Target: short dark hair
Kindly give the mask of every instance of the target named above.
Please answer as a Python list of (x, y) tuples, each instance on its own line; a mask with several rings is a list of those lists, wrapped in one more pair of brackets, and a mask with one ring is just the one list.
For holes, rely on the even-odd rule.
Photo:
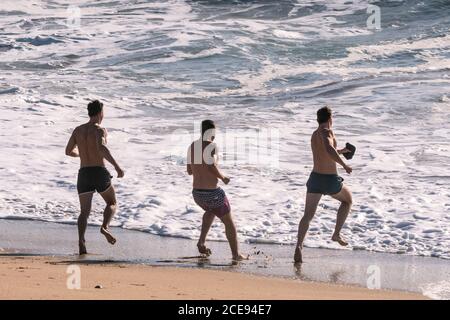
[(103, 107), (103, 103), (102, 103), (98, 100), (93, 100), (95, 101), (91, 101), (88, 105), (88, 108), (87, 106), (89, 116), (92, 117), (98, 114), (102, 111)]
[(317, 112), (317, 120), (319, 124), (326, 123), (332, 116), (332, 110), (327, 106), (320, 108)]
[(215, 125), (214, 121), (210, 120), (203, 120), (201, 124), (201, 129), (202, 137), (204, 136), (205, 132), (211, 129), (215, 129)]

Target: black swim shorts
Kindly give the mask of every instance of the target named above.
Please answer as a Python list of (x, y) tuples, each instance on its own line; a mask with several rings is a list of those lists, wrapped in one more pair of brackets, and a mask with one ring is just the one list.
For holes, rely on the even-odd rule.
[(112, 177), (109, 172), (105, 167), (99, 166), (95, 166), (91, 167), (84, 167), (79, 169), (78, 176), (77, 186), (78, 194), (88, 193), (92, 193), (96, 191), (99, 193), (106, 191), (111, 185), (111, 179)]
[(318, 193), (326, 195), (330, 195), (339, 193), (343, 187), (343, 183), (344, 179), (336, 174), (322, 174), (314, 172), (311, 172), (310, 176), (306, 184), (308, 193)]

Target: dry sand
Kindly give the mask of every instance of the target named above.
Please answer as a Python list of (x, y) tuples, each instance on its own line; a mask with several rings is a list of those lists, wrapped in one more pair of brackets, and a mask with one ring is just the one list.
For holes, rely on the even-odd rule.
[[(67, 259), (42, 256), (0, 256), (0, 299), (207, 299), (316, 299), (424, 299), (425, 297), (419, 294), (395, 291), (371, 290), (365, 288), (322, 283), (304, 282), (289, 279), (264, 277), (234, 272), (188, 268), (158, 267), (130, 264), (110, 264), (106, 263), (86, 264), (78, 264), (81, 271), (81, 289), (67, 289), (67, 282), (68, 277), (67, 270), (68, 266)], [(99, 284), (102, 288), (96, 289)]]

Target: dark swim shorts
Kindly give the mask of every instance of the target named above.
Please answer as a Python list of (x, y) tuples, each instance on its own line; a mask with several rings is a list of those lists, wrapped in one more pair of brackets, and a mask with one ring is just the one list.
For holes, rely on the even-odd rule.
[(343, 187), (343, 183), (344, 179), (336, 174), (320, 174), (312, 171), (306, 185), (308, 193), (318, 193), (326, 195), (331, 195), (339, 193)]
[(96, 191), (99, 193), (106, 191), (111, 185), (111, 179), (112, 177), (109, 172), (105, 167), (99, 166), (94, 166), (92, 167), (84, 167), (79, 169), (78, 176), (77, 186), (78, 194), (88, 193), (92, 193)]
[(216, 189), (193, 189), (192, 193), (194, 200), (201, 208), (207, 212), (213, 213), (219, 218), (221, 218), (227, 214), (231, 211), (230, 205), (225, 193), (220, 187)]

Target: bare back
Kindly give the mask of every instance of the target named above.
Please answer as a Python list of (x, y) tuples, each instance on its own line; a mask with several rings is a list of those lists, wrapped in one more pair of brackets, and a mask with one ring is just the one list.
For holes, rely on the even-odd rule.
[(98, 139), (102, 139), (102, 133), (103, 131), (105, 141), (106, 139), (106, 131), (96, 124), (88, 123), (80, 126), (75, 129), (73, 133), (78, 150), (80, 158), (80, 167), (101, 166), (105, 166), (104, 159), (99, 150), (98, 145)]
[[(336, 163), (330, 156), (326, 149), (325, 144), (323, 140), (323, 134), (324, 134), (323, 130), (328, 130), (330, 129), (319, 128), (313, 132), (311, 139), (311, 145), (313, 156), (314, 165), (313, 170), (314, 172), (324, 174), (337, 174), (337, 168)], [(337, 142), (334, 135), (332, 131), (330, 130), (333, 137), (333, 142), (335, 149), (337, 146)]]
[(212, 172), (211, 168), (211, 164), (207, 164), (204, 160), (203, 154), (206, 148), (211, 150), (211, 155), (215, 158), (215, 146), (212, 142), (206, 141), (197, 140), (192, 143), (189, 148), (188, 155), (190, 162), (193, 178), (193, 189), (216, 189), (218, 184), (218, 179), (216, 175)]

